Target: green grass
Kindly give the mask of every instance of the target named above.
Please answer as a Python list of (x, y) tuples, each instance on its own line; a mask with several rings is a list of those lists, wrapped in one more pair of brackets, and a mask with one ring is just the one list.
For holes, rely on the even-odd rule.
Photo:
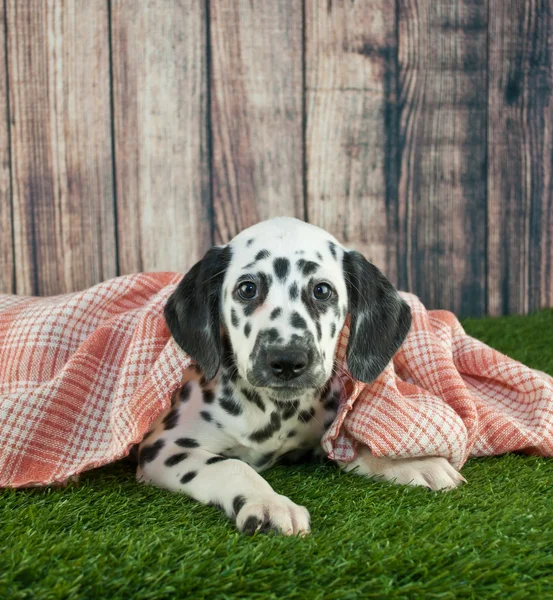
[[(243, 536), (214, 508), (201, 506), (182, 496), (134, 484), (132, 468), (122, 463), (86, 474), (79, 484), (57, 490), (0, 491), (0, 598), (316, 598), (332, 599), (365, 598), (553, 598), (553, 460), (511, 455), (506, 457), (470, 460), (462, 471), (470, 484), (446, 494), (373, 482), (328, 466), (277, 467), (267, 473), (267, 479), (281, 493), (310, 508), (313, 533), (304, 539), (267, 535)], [(464, 321), (468, 332), (527, 364), (553, 374), (553, 312), (547, 311), (530, 316)]]

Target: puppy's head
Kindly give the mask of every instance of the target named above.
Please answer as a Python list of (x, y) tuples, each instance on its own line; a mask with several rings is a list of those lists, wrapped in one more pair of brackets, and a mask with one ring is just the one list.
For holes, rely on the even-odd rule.
[(185, 276), (168, 302), (165, 311), (166, 321), (175, 340), (200, 366), (208, 379), (214, 378), (222, 362), (233, 368), (252, 385), (259, 388), (270, 388), (273, 394), (282, 398), (297, 396), (303, 390), (322, 387), (331, 376), (337, 340), (347, 315), (351, 314), (351, 330), (347, 351), (347, 361), (350, 372), (358, 380), (369, 382), (376, 378), (393, 356), (406, 336), (411, 322), (410, 310), (380, 271), (357, 252), (346, 250), (325, 230), (292, 218), (279, 218), (260, 223), (242, 232), (226, 246), (213, 248)]

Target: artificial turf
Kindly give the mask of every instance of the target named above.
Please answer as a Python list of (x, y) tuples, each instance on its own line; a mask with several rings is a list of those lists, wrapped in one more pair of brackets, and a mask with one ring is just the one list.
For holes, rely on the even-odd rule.
[[(272, 534), (249, 537), (236, 533), (233, 526), (214, 508), (200, 505), (180, 495), (135, 484), (131, 467), (124, 462), (85, 474), (79, 484), (63, 489), (7, 490), (0, 492), (0, 598), (302, 598), (346, 599), (353, 598), (553, 598), (553, 460), (511, 455), (469, 461), (462, 471), (469, 484), (447, 493), (430, 493), (425, 489), (394, 486), (343, 473), (331, 466), (275, 467), (265, 475), (275, 489), (310, 509), (313, 533), (305, 538), (287, 538)], [(529, 316), (463, 321), (468, 332), (530, 366), (553, 374), (553, 311), (545, 311)]]

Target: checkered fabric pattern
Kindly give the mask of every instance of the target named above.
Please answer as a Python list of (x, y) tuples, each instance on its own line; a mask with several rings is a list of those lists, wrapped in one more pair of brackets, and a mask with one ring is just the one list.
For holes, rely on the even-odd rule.
[[(163, 318), (163, 306), (182, 275), (171, 273), (153, 273), (118, 277), (81, 292), (47, 298), (0, 296), (0, 486), (17, 487), (61, 482), (78, 473), (110, 463), (127, 455), (132, 445), (140, 441), (158, 415), (169, 406), (170, 400), (191, 360), (174, 344)], [(353, 461), (358, 443), (367, 444), (377, 456), (403, 457), (438, 455), (446, 457), (459, 468), (469, 455), (480, 456), (518, 450), (553, 455), (553, 379), (513, 361), (466, 335), (452, 313), (426, 310), (415, 296), (403, 294), (413, 310), (414, 321), (410, 334), (392, 363), (370, 386), (353, 380), (344, 365), (349, 328), (344, 326), (337, 352), (344, 392), (338, 415), (322, 442), (331, 459)]]
[[(341, 375), (344, 392), (338, 415), (326, 434), (322, 443), (330, 458), (350, 462), (357, 456), (356, 448), (359, 443), (369, 446), (375, 456), (402, 458), (432, 455), (446, 457), (458, 470), (470, 456), (487, 456), (519, 451), (546, 456), (553, 456), (553, 377), (525, 366), (467, 335), (456, 317), (451, 312), (439, 310), (428, 311), (416, 296), (401, 291), (400, 296), (411, 306), (413, 322), (410, 332), (392, 362), (371, 385), (355, 381), (346, 372)], [(344, 364), (349, 329), (347, 323), (342, 332), (337, 351), (338, 364)]]

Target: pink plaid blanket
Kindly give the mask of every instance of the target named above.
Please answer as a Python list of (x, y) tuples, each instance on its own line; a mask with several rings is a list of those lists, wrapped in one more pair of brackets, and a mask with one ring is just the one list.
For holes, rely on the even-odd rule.
[[(142, 438), (161, 411), (167, 408), (190, 360), (173, 341), (164, 321), (162, 307), (182, 276), (171, 272), (118, 277), (82, 292), (47, 298), (0, 296), (0, 485), (13, 487), (60, 482), (73, 475), (121, 459)], [(546, 455), (553, 455), (553, 378), (524, 366), (466, 335), (456, 318), (446, 311), (427, 311), (414, 295), (402, 294), (413, 310), (413, 328), (392, 362), (373, 384), (364, 384), (342, 374), (345, 392), (336, 420), (322, 440), (329, 457), (349, 462), (355, 458), (357, 444), (368, 444), (375, 455), (393, 457), (444, 456), (458, 469), (469, 456), (493, 455), (518, 450)], [(346, 324), (341, 335), (336, 358), (343, 363), (349, 330)]]

